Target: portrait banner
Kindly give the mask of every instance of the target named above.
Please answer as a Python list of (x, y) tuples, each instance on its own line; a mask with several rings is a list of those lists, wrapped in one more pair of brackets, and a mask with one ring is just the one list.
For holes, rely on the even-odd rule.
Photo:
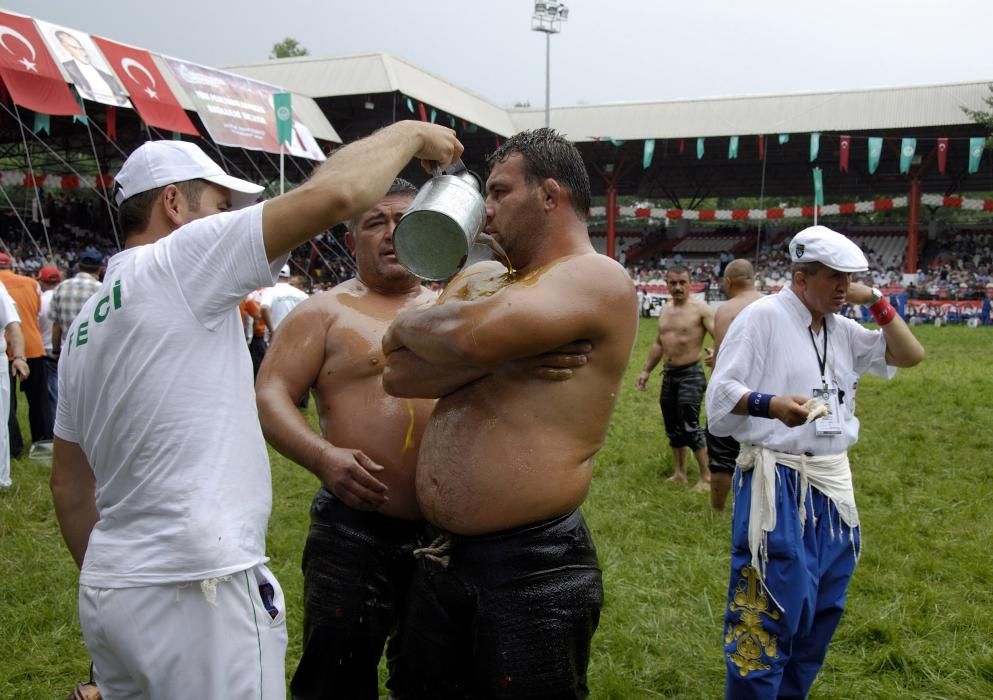
[(40, 20), (36, 20), (37, 25), (67, 80), (75, 86), (77, 92), (83, 99), (111, 106), (132, 107), (127, 92), (113, 71), (106, 59), (89, 34)]
[(72, 93), (31, 18), (0, 11), (0, 76), (15, 103), (32, 111), (50, 115), (79, 115), (81, 111)]

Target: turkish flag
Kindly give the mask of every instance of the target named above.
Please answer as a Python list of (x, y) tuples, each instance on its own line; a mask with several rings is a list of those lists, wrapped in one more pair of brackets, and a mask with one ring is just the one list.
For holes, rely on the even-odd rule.
[(764, 160), (765, 150), (765, 138), (762, 134), (758, 138), (758, 156), (759, 160)]
[(939, 174), (945, 175), (949, 142), (949, 138), (939, 138), (937, 145), (937, 159)]
[(196, 136), (200, 135), (171, 90), (149, 54), (146, 50), (117, 43), (97, 36), (92, 36), (94, 41), (102, 51), (120, 80), (130, 95), (131, 101), (141, 117), (149, 126)]
[(19, 105), (33, 111), (51, 115), (81, 115), (82, 111), (42, 39), (38, 33), (31, 18), (0, 11), (0, 74), (14, 102)]
[(839, 165), (839, 171), (848, 172), (849, 155), (851, 148), (851, 137), (847, 135), (840, 136)]

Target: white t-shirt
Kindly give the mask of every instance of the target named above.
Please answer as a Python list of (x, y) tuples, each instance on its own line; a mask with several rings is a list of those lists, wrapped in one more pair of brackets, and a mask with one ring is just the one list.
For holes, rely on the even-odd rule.
[[(706, 404), (709, 430), (716, 436), (732, 435), (738, 441), (792, 454), (830, 455), (843, 453), (858, 440), (859, 420), (855, 415), (856, 389), (860, 375), (867, 372), (890, 379), (896, 370), (885, 362), (886, 341), (881, 331), (870, 331), (854, 321), (835, 314), (826, 314), (821, 333), (812, 340), (808, 329), (812, 319), (810, 313), (788, 285), (778, 293), (758, 300), (748, 306), (734, 319), (722, 344), (706, 394)], [(731, 412), (742, 396), (751, 391), (777, 395), (811, 395), (822, 383), (818, 353), (822, 355), (825, 327), (828, 333), (824, 381), (844, 392), (843, 402), (839, 403), (841, 435), (817, 436), (815, 423), (791, 428), (775, 419), (736, 415)]]
[(20, 318), (17, 311), (15, 302), (12, 299), (3, 284), (0, 284), (0, 355), (4, 355), (4, 360), (7, 346), (5, 335), (5, 331), (7, 326), (12, 323), (20, 323)]
[(263, 291), (260, 306), (269, 306), (273, 329), (277, 328), (282, 321), (296, 305), (308, 298), (306, 293), (285, 282), (280, 282), (275, 285), (267, 288)]
[(59, 399), (55, 435), (80, 445), (95, 473), (98, 520), (90, 537), (80, 578), (82, 585), (118, 588), (207, 579), (245, 570), (265, 561), (265, 536), (271, 505), (271, 478), (266, 448), (257, 417), (251, 363), (240, 323), (238, 303), (248, 292), (271, 283), (286, 258), (267, 263), (262, 236), (262, 204), (238, 211), (213, 215), (187, 224), (161, 240), (121, 252), (110, 259), (101, 289), (87, 301), (68, 331), (59, 367)]
[(48, 312), (55, 289), (50, 289), (42, 292), (38, 319), (39, 327), (41, 332), (42, 340), (47, 355), (52, 355), (52, 321), (49, 317)]

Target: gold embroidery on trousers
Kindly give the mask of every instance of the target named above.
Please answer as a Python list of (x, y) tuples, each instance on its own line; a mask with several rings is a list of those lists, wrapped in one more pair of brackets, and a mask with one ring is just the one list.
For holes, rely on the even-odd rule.
[(743, 578), (737, 582), (732, 599), (729, 603), (729, 611), (740, 612), (740, 621), (733, 627), (729, 625), (726, 631), (725, 640), (726, 645), (734, 644), (735, 650), (726, 653), (727, 658), (738, 667), (739, 673), (743, 678), (755, 670), (768, 670), (770, 666), (761, 662), (763, 651), (769, 659), (778, 658), (777, 643), (777, 636), (769, 634), (762, 626), (762, 617), (765, 616), (772, 620), (777, 620), (781, 617), (778, 611), (769, 609), (769, 597), (760, 585), (757, 572), (748, 564), (741, 571)]

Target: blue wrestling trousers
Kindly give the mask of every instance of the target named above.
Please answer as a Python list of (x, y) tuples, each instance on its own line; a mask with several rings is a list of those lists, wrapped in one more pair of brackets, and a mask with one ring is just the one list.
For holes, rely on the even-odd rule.
[(736, 469), (730, 580), (724, 630), (724, 652), (727, 669), (726, 698), (736, 700), (755, 698), (805, 698), (822, 664), (845, 605), (847, 586), (853, 572), (860, 543), (859, 528), (851, 529), (842, 522), (837, 511), (824, 494), (811, 486), (806, 495), (806, 521), (802, 530), (799, 514), (800, 478), (796, 471), (777, 464), (777, 517), (775, 529), (768, 534), (768, 559), (765, 572), (766, 593), (752, 567), (747, 537), (753, 472)]

